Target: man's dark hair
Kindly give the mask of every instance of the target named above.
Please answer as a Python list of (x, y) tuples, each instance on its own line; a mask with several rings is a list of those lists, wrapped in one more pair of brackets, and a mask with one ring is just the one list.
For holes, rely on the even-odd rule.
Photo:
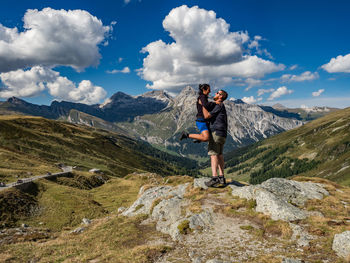
[(222, 101), (226, 100), (228, 96), (228, 93), (226, 91), (222, 90), (220, 90), (222, 94)]
[(200, 95), (204, 93), (203, 92), (204, 90), (208, 90), (210, 87), (210, 85), (208, 84), (199, 84), (199, 93)]

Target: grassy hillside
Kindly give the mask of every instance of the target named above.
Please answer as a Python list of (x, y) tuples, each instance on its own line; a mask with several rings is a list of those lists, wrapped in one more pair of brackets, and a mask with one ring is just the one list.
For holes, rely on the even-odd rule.
[(187, 159), (173, 156), (155, 149), (149, 145), (129, 138), (119, 134), (82, 126), (50, 120), (39, 117), (13, 116), (0, 116), (0, 181), (8, 182), (15, 181), (19, 177), (29, 177), (46, 173), (59, 171), (57, 164), (62, 163), (73, 166), (77, 166), (77, 170), (86, 171), (92, 168), (101, 169), (105, 174), (120, 177), (135, 171), (143, 171), (156, 172), (162, 175), (187, 174), (197, 173), (189, 169), (196, 168), (196, 163)]
[(308, 123), (301, 127), (280, 134), (248, 147), (240, 149), (230, 153), (226, 156), (227, 172), (229, 176), (254, 183), (259, 183), (272, 177), (286, 177), (298, 175), (326, 178), (341, 184), (350, 186), (350, 108), (346, 108), (329, 114), (323, 117)]

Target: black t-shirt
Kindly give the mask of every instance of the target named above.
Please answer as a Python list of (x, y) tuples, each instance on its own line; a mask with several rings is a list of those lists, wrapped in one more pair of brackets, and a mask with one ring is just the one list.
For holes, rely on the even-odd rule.
[[(204, 119), (203, 110), (202, 111), (202, 106), (204, 106), (207, 110), (209, 112), (214, 108), (215, 104), (216, 103), (208, 102), (208, 96), (202, 94), (198, 96), (197, 101), (197, 116), (196, 114), (197, 119)], [(199, 105), (199, 100), (201, 101), (202, 105), (200, 103)]]
[(227, 137), (227, 130), (228, 126), (227, 121), (227, 115), (226, 111), (225, 106), (222, 102), (221, 104), (215, 104), (215, 106), (212, 111), (210, 111), (211, 118), (209, 119), (211, 132), (215, 131), (217, 136)]

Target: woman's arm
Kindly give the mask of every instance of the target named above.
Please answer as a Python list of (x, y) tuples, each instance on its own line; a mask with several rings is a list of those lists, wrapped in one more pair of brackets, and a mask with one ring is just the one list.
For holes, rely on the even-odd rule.
[(210, 103), (207, 98), (203, 95), (199, 97), (199, 100), (201, 105), (208, 110), (210, 109), (209, 107)]
[(211, 118), (211, 116), (207, 109), (203, 106), (202, 107), (203, 114), (205, 119), (207, 119)]

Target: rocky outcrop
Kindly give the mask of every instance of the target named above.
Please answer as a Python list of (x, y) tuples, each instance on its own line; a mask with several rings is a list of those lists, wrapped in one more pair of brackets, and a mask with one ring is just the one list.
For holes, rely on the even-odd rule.
[(261, 212), (270, 216), (273, 220), (277, 220), (292, 221), (306, 218), (306, 213), (294, 206), (290, 204), (285, 200), (280, 198), (274, 194), (270, 192), (265, 190), (259, 189), (256, 193), (255, 199), (257, 204), (256, 209), (257, 212)]
[(274, 220), (294, 221), (295, 220), (307, 218), (308, 213), (299, 208), (303, 206), (307, 200), (316, 199), (321, 199), (325, 196), (329, 195), (328, 191), (320, 184), (308, 182), (299, 182), (282, 178), (272, 178), (259, 185), (252, 185), (241, 187), (231, 185), (232, 191), (232, 195), (247, 199), (256, 200), (256, 211), (270, 216)]
[[(165, 185), (152, 187), (144, 186), (140, 188), (138, 199), (123, 214), (127, 216), (133, 216), (141, 213), (149, 215), (141, 224), (152, 224), (159, 231), (170, 236), (175, 247), (173, 251), (155, 262), (174, 262), (170, 259), (188, 256), (192, 262), (251, 262), (250, 259), (256, 259), (260, 256), (273, 253), (276, 259), (286, 263), (308, 262), (311, 257), (324, 259), (323, 251), (317, 249), (314, 255), (308, 255), (294, 254), (303, 259), (284, 257), (303, 250), (314, 248), (324, 241), (324, 235), (315, 229), (311, 222), (322, 215), (320, 211), (307, 212), (306, 207), (308, 200), (321, 199), (331, 194), (326, 189), (332, 188), (328, 185), (306, 182), (301, 182), (278, 178), (273, 178), (259, 185), (238, 186), (238, 183), (229, 182), (233, 198), (227, 195), (225, 188), (209, 189), (204, 184), (210, 177), (193, 179), (193, 184), (189, 183), (176, 186)], [(349, 249), (350, 230), (334, 237), (333, 249), (339, 257), (348, 258)], [(251, 212), (255, 210), (270, 217), (262, 216)], [(256, 239), (257, 235), (263, 235), (264, 239)], [(251, 201), (247, 202), (235, 197), (243, 198)], [(309, 216), (314, 217), (310, 220), (305, 220)], [(236, 251), (233, 255), (228, 251)], [(331, 259), (336, 258), (335, 252)], [(287, 248), (285, 242), (289, 242)], [(346, 225), (343, 221), (339, 222)], [(255, 214), (256, 218), (252, 219)]]
[(163, 233), (169, 234), (173, 240), (179, 240), (184, 232), (199, 229), (203, 230), (212, 224), (212, 210), (207, 210), (197, 214), (190, 212), (187, 208), (190, 203), (188, 199), (184, 198), (185, 191), (189, 184), (183, 184), (176, 187), (166, 186), (158, 186), (145, 190), (144, 187), (140, 189), (140, 197), (135, 201), (131, 207), (122, 213), (125, 216), (134, 216), (140, 214), (146, 214), (150, 215), (150, 219), (156, 222), (156, 229)]
[(345, 232), (338, 234), (337, 233), (334, 237), (332, 248), (336, 253), (338, 256), (348, 260), (350, 259), (350, 231), (345, 231)]

